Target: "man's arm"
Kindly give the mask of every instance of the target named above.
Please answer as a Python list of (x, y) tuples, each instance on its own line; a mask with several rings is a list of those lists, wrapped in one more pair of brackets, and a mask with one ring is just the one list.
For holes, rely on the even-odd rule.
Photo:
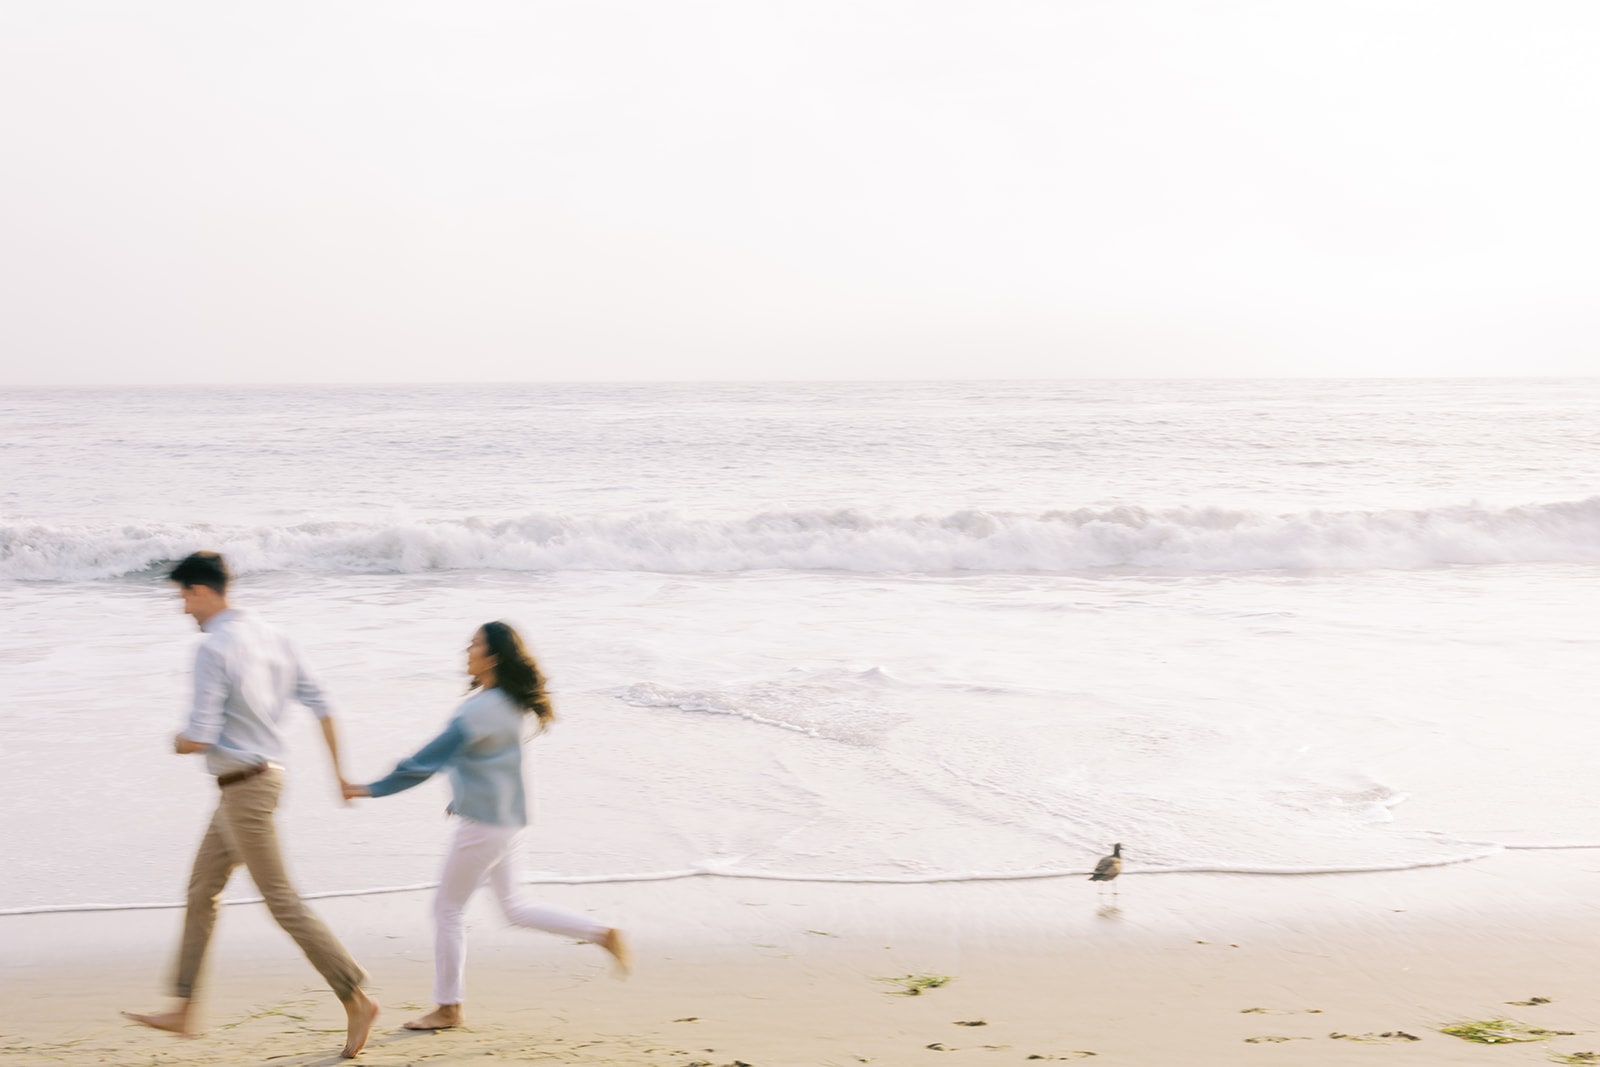
[(222, 730), (227, 689), (226, 666), (222, 655), (209, 640), (197, 650), (194, 674), (194, 700), (187, 724), (174, 738), (174, 751), (178, 754), (190, 754), (205, 751), (219, 739)]
[(348, 799), (344, 794), (344, 787), (348, 784), (343, 776), (337, 732), (330, 703), (325, 692), (307, 668), (299, 649), (291, 643), (290, 648), (296, 674), (295, 699), (313, 713), (318, 719), (323, 739), (329, 753), (339, 792), (341, 804), (348, 806)]
[(322, 735), (330, 756), (337, 783), (340, 789), (341, 803), (348, 806), (349, 799), (344, 790), (348, 784), (343, 776), (334, 717), (330, 714), (326, 714), (318, 718)]
[(289, 648), (296, 674), (295, 700), (310, 710), (320, 720), (325, 720), (332, 712), (332, 705), (317, 679), (306, 667), (305, 660), (298, 647), (290, 641)]

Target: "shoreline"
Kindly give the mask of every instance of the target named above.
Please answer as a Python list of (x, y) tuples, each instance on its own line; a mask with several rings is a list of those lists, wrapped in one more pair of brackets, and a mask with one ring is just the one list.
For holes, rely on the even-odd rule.
[[(526, 877), (519, 882), (532, 895), (547, 887), (618, 886), (712, 879), (720, 880), (845, 887), (939, 886), (975, 883), (1058, 881), (1086, 878), (1094, 868), (917, 876), (828, 876), (736, 871), (707, 868), (621, 874)], [(1391, 865), (1279, 869), (1216, 866), (1185, 868), (1141, 868), (1128, 873), (1127, 877), (1143, 879), (1158, 876), (1216, 875), (1273, 878), (1310, 878), (1353, 875), (1384, 875), (1475, 864), (1508, 852), (1547, 852), (1600, 851), (1600, 844), (1576, 843), (1538, 844), (1484, 843), (1486, 850), (1480, 854)], [(184, 903), (176, 901), (116, 903), (38, 904), (0, 909), (0, 920), (34, 916), (182, 910)], [(313, 891), (299, 894), (307, 902), (432, 892), (438, 882), (424, 882), (399, 885)], [(224, 898), (220, 903), (223, 908), (261, 904), (264, 898), (252, 896)]]
[[(314, 906), (369, 970), (384, 1011), (361, 1063), (386, 1064), (495, 1060), (628, 1065), (1024, 1062), (1032, 1057), (1128, 1064), (1484, 1063), (1484, 1047), (1438, 1032), (1453, 1022), (1508, 1017), (1562, 1034), (1495, 1049), (1494, 1063), (1533, 1063), (1600, 1048), (1599, 906), (1589, 899), (1600, 860), (1592, 851), (1507, 852), (1467, 864), (1380, 874), (1123, 876), (1114, 897), (1079, 879), (864, 887), (703, 877), (675, 883), (529, 886), (530, 896), (620, 925), (630, 936), (636, 971), (628, 982), (612, 981), (599, 948), (504, 927), (486, 893), (470, 909), (467, 1028), (434, 1035), (403, 1034), (398, 1024), (425, 1008), (432, 978), (427, 892), (320, 900)], [(292, 944), (256, 904), (224, 911), (198, 1006), (209, 1033), (189, 1042), (124, 1024), (116, 1011), (159, 1006), (182, 914), (174, 910), (0, 917), (0, 1064), (333, 1064), (343, 1013)], [(949, 982), (912, 997), (889, 979), (946, 976)]]

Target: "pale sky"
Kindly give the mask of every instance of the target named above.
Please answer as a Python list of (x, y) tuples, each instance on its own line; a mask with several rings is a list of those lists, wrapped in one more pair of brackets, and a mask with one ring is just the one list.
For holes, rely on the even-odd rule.
[(1352, 375), (1600, 375), (1600, 5), (1591, 2), (1014, 0), (386, 0), (293, 2), (0, 0), (0, 385), (243, 382)]

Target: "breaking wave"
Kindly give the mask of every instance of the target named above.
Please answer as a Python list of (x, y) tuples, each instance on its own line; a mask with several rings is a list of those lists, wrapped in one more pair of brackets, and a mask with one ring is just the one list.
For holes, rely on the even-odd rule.
[(152, 524), (53, 526), (0, 523), (0, 578), (23, 580), (94, 580), (143, 573), (201, 547), (222, 551), (239, 573), (293, 569), (321, 573), (407, 573), (453, 570), (559, 571), (602, 570), (684, 573), (730, 573), (761, 570), (838, 571), (870, 573), (1075, 572), (1114, 568), (1183, 572), (1410, 569), (1442, 565), (1535, 562), (1600, 562), (1600, 496), (1581, 500), (1498, 508), (1470, 505), (1415, 510), (1263, 512), (1207, 508), (1083, 508), (1031, 514), (964, 510), (941, 515), (891, 515), (855, 509), (769, 512), (742, 518), (700, 518), (666, 511), (617, 516), (528, 515), (512, 519), (423, 520), (380, 524), (329, 522), (247, 527)]

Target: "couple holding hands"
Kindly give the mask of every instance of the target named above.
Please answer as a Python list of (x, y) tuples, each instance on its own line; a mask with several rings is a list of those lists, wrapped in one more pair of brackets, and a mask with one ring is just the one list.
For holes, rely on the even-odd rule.
[(225, 885), (235, 868), (244, 864), (278, 924), (291, 935), (346, 1008), (348, 1024), (344, 1058), (362, 1051), (380, 1007), (362, 988), (368, 976), (321, 920), (303, 903), (287, 876), (273, 820), (283, 783), (283, 721), (292, 704), (303, 704), (318, 717), (345, 799), (389, 796), (445, 772), (454, 794), (449, 811), (460, 820), (446, 857), (434, 902), (435, 944), (434, 1010), (405, 1024), (406, 1029), (444, 1030), (461, 1024), (465, 957), (463, 912), (472, 894), (487, 881), (510, 923), (591, 942), (605, 949), (624, 973), (629, 959), (620, 931), (577, 915), (531, 903), (518, 894), (514, 844), (527, 822), (521, 744), (530, 720), (536, 733), (554, 719), (542, 674), (515, 630), (503, 622), (487, 622), (474, 633), (466, 654), (470, 693), (442, 732), (386, 776), (367, 785), (344, 781), (331, 708), (290, 642), (256, 616), (228, 606), (226, 562), (215, 552), (196, 552), (184, 559), (170, 573), (188, 613), (207, 636), (196, 654), (194, 703), (187, 724), (173, 742), (178, 754), (202, 753), (219, 787), (219, 802), (196, 854), (188, 886), (185, 921), (173, 983), (178, 1005), (167, 1013), (124, 1013), (142, 1025), (184, 1035), (196, 1033), (190, 1007)]

